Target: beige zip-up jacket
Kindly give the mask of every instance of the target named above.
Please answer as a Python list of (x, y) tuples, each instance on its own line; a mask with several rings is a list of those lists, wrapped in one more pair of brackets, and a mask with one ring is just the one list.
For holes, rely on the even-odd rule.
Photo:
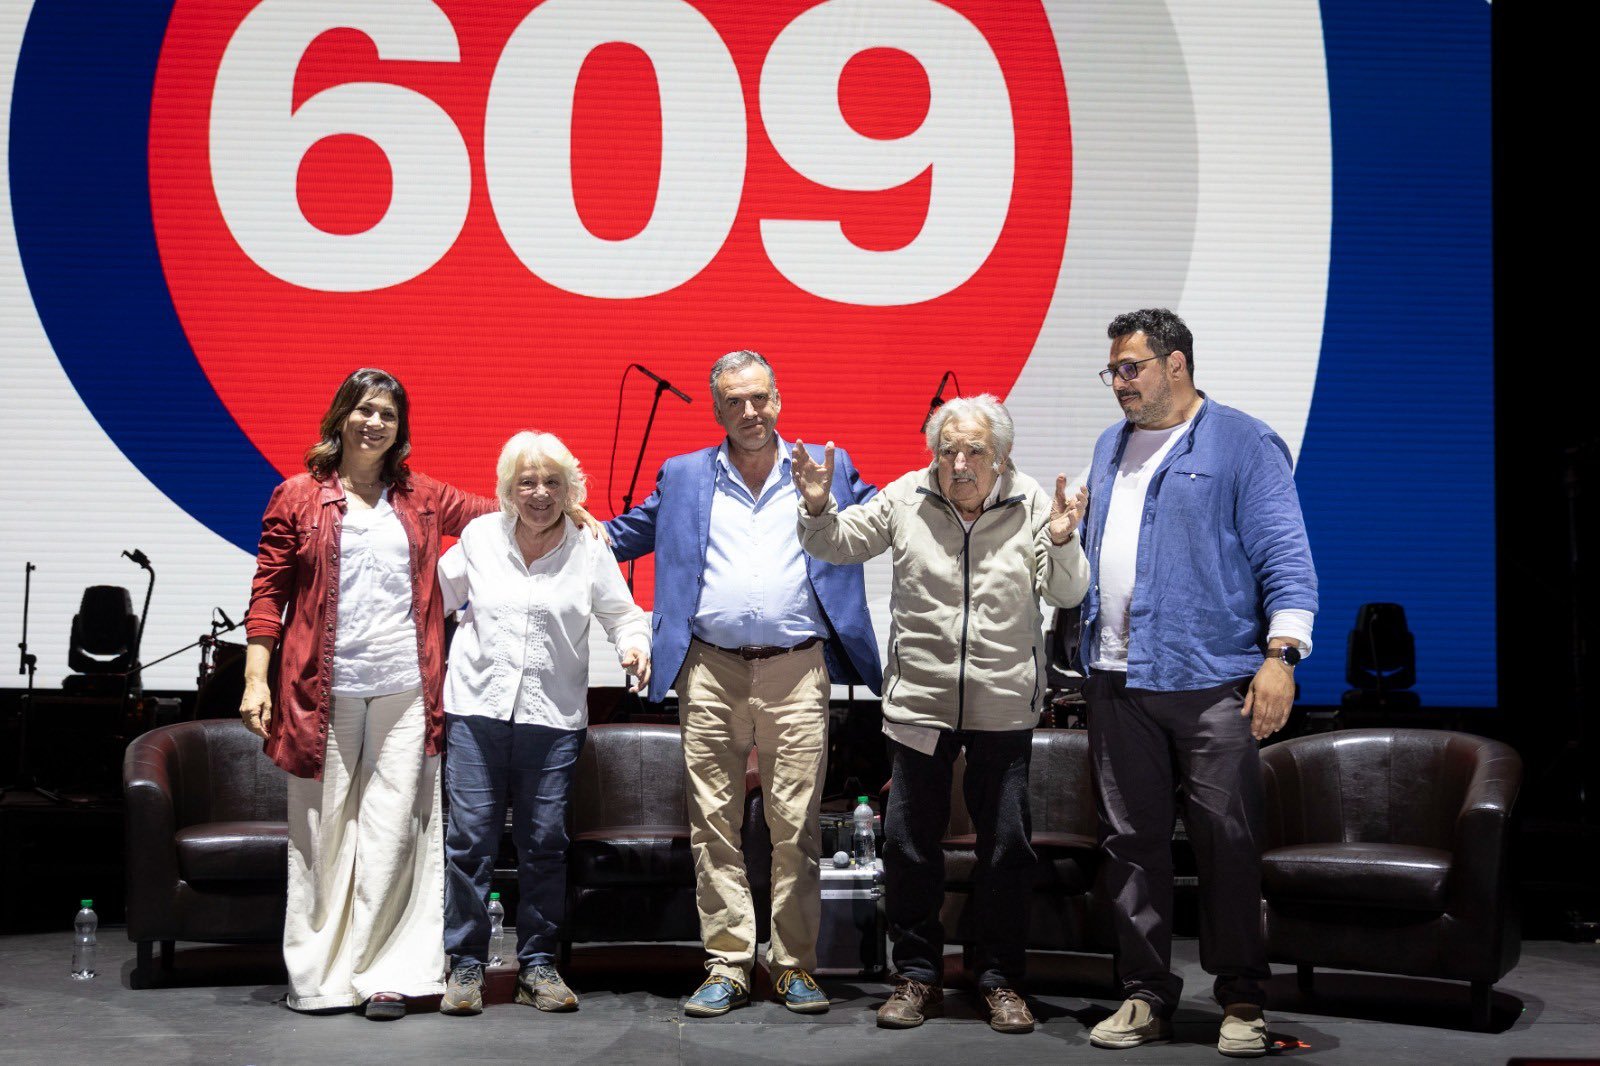
[(1053, 546), (1048, 533), (1051, 500), (1034, 480), (1010, 468), (1000, 474), (997, 502), (979, 516), (968, 533), (938, 486), (935, 466), (901, 476), (867, 503), (839, 512), (833, 499), (823, 514), (810, 517), (801, 501), (797, 534), (805, 551), (834, 564), (860, 563), (887, 551), (892, 552), (891, 631), (885, 666), (883, 713), (889, 721), (937, 728), (995, 731), (1035, 727), (1044, 695), (1044, 640), (1040, 597), (1059, 607), (1078, 605), (1088, 587), (1088, 565), (1076, 531), (1065, 545)]

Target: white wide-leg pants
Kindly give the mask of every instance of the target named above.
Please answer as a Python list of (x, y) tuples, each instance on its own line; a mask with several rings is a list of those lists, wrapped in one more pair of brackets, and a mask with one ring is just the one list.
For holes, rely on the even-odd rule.
[(322, 780), (291, 778), (288, 791), (289, 855), (284, 955), (290, 982), (289, 1007), (305, 1011), (356, 1006), (380, 991), (420, 997), (443, 993), (443, 858), (438, 757), (425, 755), (425, 708), (420, 690), (370, 698), (334, 697)]

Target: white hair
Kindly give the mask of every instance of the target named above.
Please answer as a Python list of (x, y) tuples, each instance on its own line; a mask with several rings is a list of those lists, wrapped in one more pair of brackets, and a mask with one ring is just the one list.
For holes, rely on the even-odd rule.
[(559, 469), (567, 487), (569, 507), (583, 504), (587, 495), (586, 478), (577, 460), (563, 442), (553, 434), (534, 431), (521, 431), (511, 437), (502, 448), (497, 464), (497, 496), (503, 512), (509, 517), (516, 514), (515, 485), (518, 475), (524, 465), (545, 461)]
[(959, 397), (947, 401), (930, 416), (925, 428), (926, 442), (929, 452), (937, 458), (942, 429), (950, 421), (981, 421), (989, 429), (997, 467), (1008, 462), (1014, 439), (1014, 423), (1006, 408), (994, 395), (985, 393), (972, 397)]

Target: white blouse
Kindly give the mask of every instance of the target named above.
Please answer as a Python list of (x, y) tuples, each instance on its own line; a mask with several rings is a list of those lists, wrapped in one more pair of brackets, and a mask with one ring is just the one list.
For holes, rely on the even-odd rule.
[(420, 687), (417, 635), (414, 619), (409, 540), (385, 489), (374, 509), (349, 509), (344, 517), (340, 537), (340, 565), (332, 691), (335, 696), (370, 697), (393, 694)]
[(648, 617), (633, 601), (610, 547), (565, 519), (561, 544), (529, 566), (514, 540), (514, 518), (495, 512), (471, 521), (436, 569), (446, 611), (463, 609), (451, 647), (444, 706), (447, 713), (573, 730), (587, 726), (588, 653), (590, 617), (598, 619), (621, 657), (631, 648), (648, 654), (651, 639)]

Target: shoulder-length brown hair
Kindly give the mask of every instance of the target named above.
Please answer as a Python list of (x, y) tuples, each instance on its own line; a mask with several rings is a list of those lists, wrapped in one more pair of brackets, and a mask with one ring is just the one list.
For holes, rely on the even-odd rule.
[(342, 430), (347, 417), (373, 389), (386, 393), (396, 406), (398, 416), (395, 440), (384, 455), (380, 477), (386, 483), (393, 484), (405, 481), (410, 474), (406, 461), (411, 449), (410, 441), (408, 401), (405, 389), (395, 377), (380, 368), (362, 368), (350, 374), (339, 387), (320, 423), (320, 440), (306, 451), (305, 462), (310, 472), (320, 480), (336, 473), (342, 459)]

